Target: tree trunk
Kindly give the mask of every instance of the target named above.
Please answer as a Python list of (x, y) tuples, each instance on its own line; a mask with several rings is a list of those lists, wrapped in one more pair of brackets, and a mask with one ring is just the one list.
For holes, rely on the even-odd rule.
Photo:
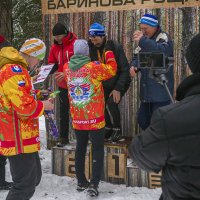
[[(195, 13), (194, 15), (195, 9), (193, 8), (183, 8), (182, 11), (183, 16), (182, 17), (182, 39), (183, 37), (182, 44), (182, 56), (184, 57), (186, 51), (187, 45), (188, 47), (189, 42), (194, 35), (195, 31)], [(187, 64), (185, 60), (186, 59), (182, 59), (181, 64), (181, 76), (183, 80), (188, 74), (187, 73)]]
[(11, 42), (13, 38), (12, 16), (12, 0), (1, 0), (0, 7), (0, 34), (2, 34), (4, 36)]
[(96, 12), (94, 15), (94, 20), (93, 18), (94, 22), (98, 22), (98, 23), (102, 24), (104, 20), (104, 14), (106, 13), (102, 12)]

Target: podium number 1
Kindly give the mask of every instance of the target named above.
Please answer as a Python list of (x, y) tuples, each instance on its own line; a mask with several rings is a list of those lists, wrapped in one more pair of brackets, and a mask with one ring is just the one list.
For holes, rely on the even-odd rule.
[(118, 176), (119, 176), (119, 156), (115, 155), (112, 155), (112, 159), (114, 159), (115, 163), (115, 175)]

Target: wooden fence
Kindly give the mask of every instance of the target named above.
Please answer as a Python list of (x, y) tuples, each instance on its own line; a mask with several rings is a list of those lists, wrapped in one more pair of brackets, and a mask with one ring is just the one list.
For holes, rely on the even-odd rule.
[[(139, 29), (138, 22), (141, 16), (145, 13), (152, 13), (158, 16), (162, 29), (171, 35), (174, 42), (174, 56), (175, 60), (174, 65), (175, 85), (175, 89), (182, 79), (189, 74), (184, 57), (185, 49), (193, 35), (199, 32), (200, 20), (200, 11), (199, 7), (194, 7), (190, 8), (179, 8), (146, 10), (120, 11), (89, 13), (77, 13), (65, 14), (43, 15), (43, 29), (45, 37), (45, 42), (47, 45), (47, 54), (48, 56), (50, 45), (52, 44), (53, 40), (51, 32), (53, 25), (58, 21), (63, 23), (69, 27), (70, 31), (74, 32), (79, 38), (88, 39), (88, 32), (90, 24), (94, 22), (99, 22), (105, 25), (108, 39), (113, 39), (119, 41), (123, 46), (129, 61), (131, 61), (135, 45), (132, 39), (133, 32), (138, 29)], [(132, 136), (138, 132), (138, 127), (136, 121), (136, 114), (138, 109), (139, 101), (138, 96), (139, 80), (138, 76), (132, 80), (131, 86), (123, 98), (120, 104), (123, 135), (128, 136)]]

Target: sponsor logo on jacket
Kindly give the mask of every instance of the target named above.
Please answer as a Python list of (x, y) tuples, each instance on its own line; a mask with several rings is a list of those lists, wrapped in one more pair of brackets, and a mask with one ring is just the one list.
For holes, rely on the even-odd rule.
[(25, 81), (23, 80), (19, 81), (18, 80), (18, 84), (20, 87), (24, 87), (25, 85)]
[(11, 67), (13, 72), (18, 73), (22, 72), (22, 69), (18, 66), (13, 66)]

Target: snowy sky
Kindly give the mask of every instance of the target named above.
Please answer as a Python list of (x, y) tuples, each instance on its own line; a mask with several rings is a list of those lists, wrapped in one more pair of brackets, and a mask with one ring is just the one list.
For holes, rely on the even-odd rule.
[[(86, 195), (86, 192), (76, 192), (76, 179), (64, 176), (60, 177), (56, 175), (51, 174), (51, 151), (46, 149), (46, 138), (44, 118), (42, 116), (40, 119), (40, 127), (41, 147), (40, 156), (42, 165), (43, 173), (42, 179), (40, 184), (37, 188), (35, 193), (31, 200), (85, 200), (89, 199), (108, 200), (158, 200), (162, 189), (150, 189), (142, 187), (143, 188), (135, 187), (127, 187), (124, 185), (116, 185), (104, 182), (101, 182), (99, 186), (99, 196), (91, 198)], [(7, 191), (0, 191), (0, 200), (6, 200)], [(7, 165), (7, 169), (6, 176), (7, 180), (12, 180), (9, 172), (9, 165)]]

